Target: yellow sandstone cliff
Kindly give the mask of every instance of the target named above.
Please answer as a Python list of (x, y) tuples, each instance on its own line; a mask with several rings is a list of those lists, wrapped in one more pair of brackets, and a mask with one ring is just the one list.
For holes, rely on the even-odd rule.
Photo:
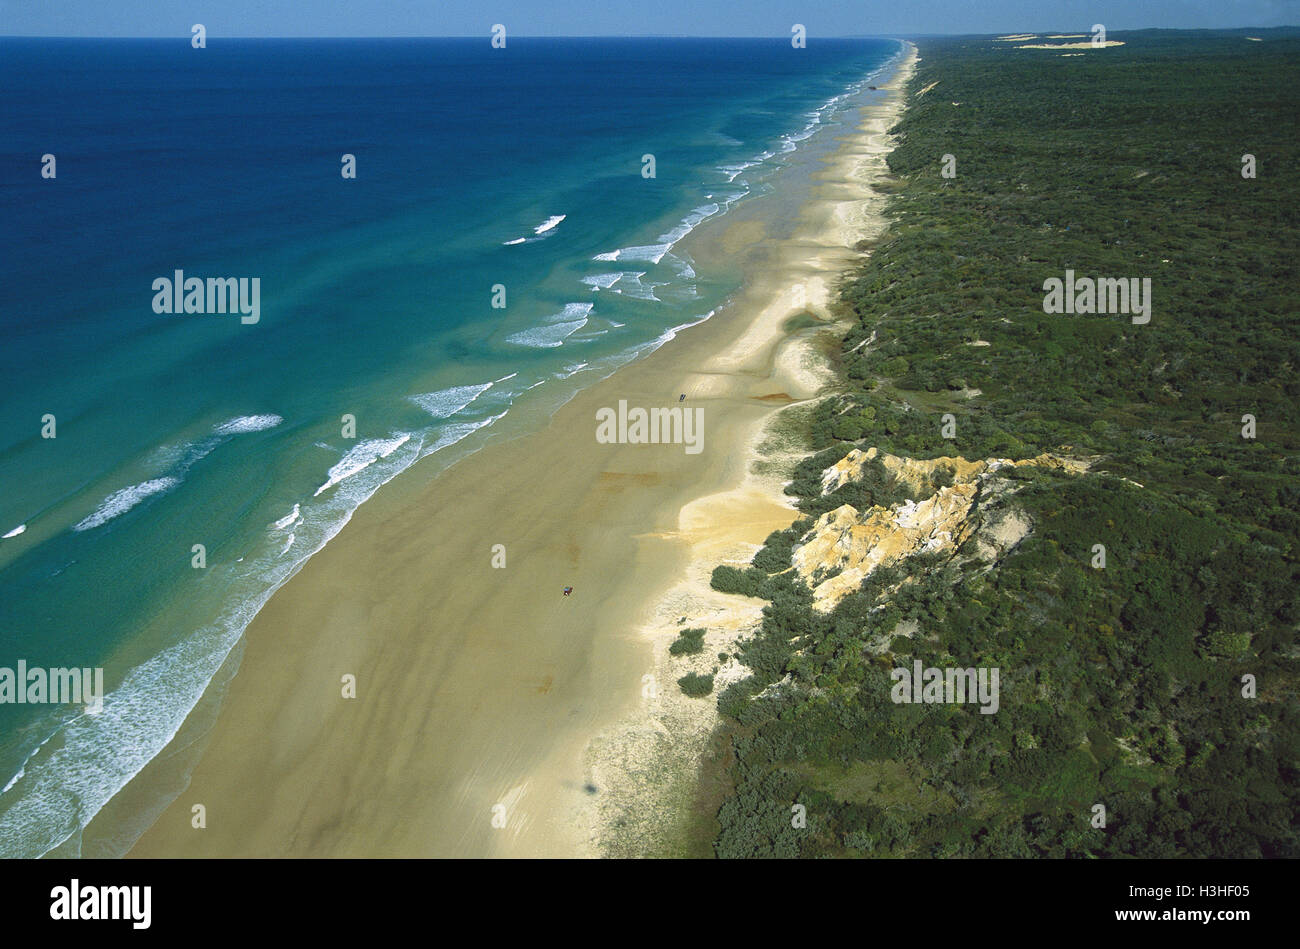
[[(859, 589), (863, 580), (881, 564), (893, 564), (922, 552), (950, 553), (975, 536), (974, 554), (981, 560), (994, 561), (1016, 546), (1033, 528), (1030, 519), (1012, 505), (997, 503), (1014, 491), (1010, 482), (996, 474), (1006, 467), (1036, 466), (1077, 474), (1088, 469), (1085, 462), (1049, 454), (1026, 460), (992, 459), (969, 461), (958, 456), (923, 460), (894, 456), (872, 447), (865, 452), (856, 449), (822, 473), (823, 496), (848, 483), (862, 479), (865, 466), (875, 462), (922, 498), (887, 507), (876, 505), (862, 512), (847, 503), (820, 516), (796, 546), (792, 562), (797, 575), (813, 590), (815, 608), (828, 612), (845, 596)], [(951, 474), (951, 483), (935, 489), (932, 477), (942, 469)]]

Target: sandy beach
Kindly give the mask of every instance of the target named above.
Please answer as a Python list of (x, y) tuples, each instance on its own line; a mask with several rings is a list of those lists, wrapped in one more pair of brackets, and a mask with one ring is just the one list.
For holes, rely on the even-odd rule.
[[(762, 604), (712, 593), (706, 582), (714, 564), (745, 561), (770, 532), (789, 526), (796, 514), (781, 492), (782, 448), (770, 429), (779, 412), (817, 396), (830, 378), (816, 345), (836, 319), (829, 306), (837, 278), (862, 257), (854, 245), (881, 232), (883, 196), (875, 190), (916, 55), (911, 46), (904, 64), (867, 99), (860, 127), (825, 131), (826, 146), (790, 163), (790, 189), (737, 205), (731, 214), (687, 239), (701, 270), (721, 260), (744, 270), (744, 287), (718, 314), (575, 396), (538, 432), (494, 442), (441, 472), (415, 465), (360, 508), (346, 528), (275, 594), (247, 630), (242, 655), (209, 734), (202, 716), (90, 826), (89, 837), (122, 818), (127, 802), (174, 795), (192, 756), (200, 755), (189, 782), (130, 850), (130, 856), (479, 857), (568, 857), (673, 852), (694, 770), (717, 720), (713, 699), (685, 699), (674, 680), (688, 670), (710, 671)], [(703, 409), (703, 450), (693, 455), (680, 444), (602, 444), (595, 438), (597, 410), (620, 404)], [(710, 629), (703, 655), (669, 662), (665, 650), (685, 617)], [(355, 677), (355, 698), (344, 696), (348, 676)]]

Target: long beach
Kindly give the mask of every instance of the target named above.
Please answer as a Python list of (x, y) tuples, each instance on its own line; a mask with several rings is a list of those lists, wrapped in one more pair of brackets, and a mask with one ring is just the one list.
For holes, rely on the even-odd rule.
[[(201, 755), (186, 787), (129, 851), (136, 856), (593, 856), (614, 833), (600, 805), (607, 788), (619, 784), (619, 755), (605, 755), (593, 775), (592, 743), (633, 734), (657, 713), (643, 693), (661, 644), (645, 631), (661, 625), (664, 599), (724, 551), (753, 547), (796, 517), (775, 483), (755, 481), (751, 472), (766, 426), (783, 405), (814, 397), (825, 382), (808, 346), (814, 329), (790, 327), (790, 319), (807, 313), (828, 324), (835, 280), (861, 256), (854, 244), (880, 231), (882, 197), (869, 186), (880, 176), (915, 51), (909, 46), (905, 63), (868, 98), (859, 127), (828, 131), (834, 142), (791, 163), (773, 194), (745, 204), (688, 239), (701, 269), (721, 259), (744, 268), (745, 286), (713, 317), (575, 396), (537, 432), (489, 445), (436, 475), (415, 466), (389, 484), (265, 606), (246, 631), (242, 659), (211, 731), (186, 750)], [(682, 444), (605, 444), (596, 438), (597, 412), (620, 404), (703, 409), (703, 451), (688, 453)], [(162, 762), (137, 777), (139, 799), (173, 792), (183, 779)], [(92, 835), (123, 814), (109, 806), (87, 830)], [(355, 677), (355, 698), (345, 697), (346, 677)]]

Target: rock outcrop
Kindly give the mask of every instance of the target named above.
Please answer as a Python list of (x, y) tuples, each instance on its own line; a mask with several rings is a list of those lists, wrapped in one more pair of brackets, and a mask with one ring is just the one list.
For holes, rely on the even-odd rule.
[(955, 483), (973, 480), (981, 474), (1009, 466), (1015, 467), (1028, 466), (1049, 468), (1075, 474), (1088, 470), (1088, 462), (1047, 453), (1026, 460), (992, 459), (969, 461), (960, 457), (946, 457), (924, 460), (901, 457), (882, 452), (873, 446), (865, 452), (855, 449), (825, 471), (822, 477), (822, 494), (829, 494), (845, 483), (861, 480), (865, 465), (878, 460), (885, 469), (919, 493), (928, 493), (931, 477), (936, 470), (946, 469), (952, 472)]
[[(1048, 454), (1017, 462), (1006, 459), (967, 460), (958, 456), (921, 460), (890, 455), (873, 447), (865, 452), (856, 449), (822, 474), (822, 495), (863, 477), (864, 467), (875, 462), (921, 497), (888, 507), (876, 505), (862, 512), (847, 503), (820, 516), (795, 546), (792, 561), (796, 573), (813, 591), (815, 608), (827, 612), (853, 591), (879, 566), (894, 564), (921, 553), (952, 553), (973, 539), (967, 556), (993, 563), (1019, 544), (1033, 527), (1029, 516), (1007, 502), (1015, 490), (1014, 484), (996, 473), (1007, 467), (1036, 466), (1077, 473), (1087, 470), (1086, 462)], [(951, 483), (935, 489), (933, 478), (940, 469), (951, 475)]]

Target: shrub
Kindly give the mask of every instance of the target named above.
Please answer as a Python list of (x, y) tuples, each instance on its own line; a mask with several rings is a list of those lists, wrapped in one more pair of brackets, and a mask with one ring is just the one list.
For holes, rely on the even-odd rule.
[(678, 638), (670, 645), (669, 650), (670, 655), (697, 654), (703, 651), (704, 645), (703, 639), (706, 630), (702, 628), (683, 629), (679, 634)]
[(763, 574), (757, 570), (751, 568), (742, 570), (726, 565), (720, 565), (714, 569), (711, 578), (711, 587), (719, 592), (739, 594), (756, 597), (760, 595), (764, 578)]
[(712, 674), (704, 675), (690, 673), (678, 679), (677, 682), (684, 694), (695, 698), (708, 696), (712, 693), (714, 677)]

